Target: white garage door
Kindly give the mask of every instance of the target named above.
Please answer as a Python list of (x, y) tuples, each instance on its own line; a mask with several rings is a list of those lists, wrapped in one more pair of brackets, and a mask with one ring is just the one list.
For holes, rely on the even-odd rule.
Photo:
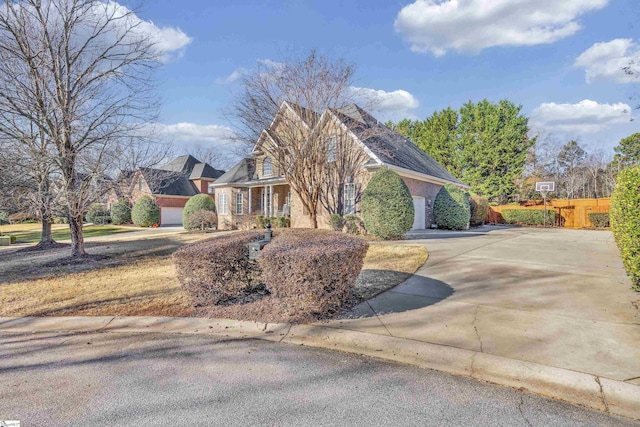
[(182, 225), (182, 214), (184, 208), (172, 207), (161, 207), (161, 225)]
[(414, 210), (415, 211), (414, 216), (414, 221), (413, 225), (412, 230), (421, 230), (425, 229), (425, 197), (413, 196)]

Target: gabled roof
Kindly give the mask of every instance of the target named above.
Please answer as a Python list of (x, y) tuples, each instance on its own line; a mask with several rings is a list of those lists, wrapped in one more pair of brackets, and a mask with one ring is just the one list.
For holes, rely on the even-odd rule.
[(150, 189), (152, 194), (157, 195), (193, 196), (200, 193), (197, 188), (184, 174), (164, 169), (144, 168), (140, 168), (140, 171)]
[(193, 180), (205, 178), (216, 179), (223, 175), (225, 172), (214, 168), (206, 163), (197, 163), (193, 168), (189, 177), (190, 180)]
[(193, 169), (197, 164), (202, 163), (197, 159), (190, 155), (184, 155), (176, 158), (163, 165), (159, 166), (158, 169), (166, 170), (168, 171), (186, 173), (190, 174)]
[(384, 164), (398, 167), (446, 181), (457, 184), (464, 185), (446, 169), (407, 138), (395, 131), (390, 129), (382, 124), (375, 118), (354, 103), (343, 108), (332, 111), (340, 121), (344, 122), (350, 131)]
[(218, 178), (215, 182), (216, 186), (227, 184), (239, 184), (251, 181), (255, 179), (255, 159), (249, 158), (244, 158), (228, 171)]

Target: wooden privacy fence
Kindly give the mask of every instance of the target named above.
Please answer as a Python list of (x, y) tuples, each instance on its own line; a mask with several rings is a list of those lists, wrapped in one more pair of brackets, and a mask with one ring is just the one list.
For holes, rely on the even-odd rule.
[[(552, 209), (556, 211), (556, 226), (568, 228), (581, 228), (593, 226), (588, 217), (588, 213), (608, 213), (610, 206), (610, 198), (601, 198), (599, 199), (554, 199), (547, 202), (547, 209)], [(522, 202), (518, 205), (510, 205), (490, 206), (488, 215), (485, 222), (490, 223), (504, 223), (501, 211), (509, 209), (544, 209), (543, 201), (539, 200), (529, 200), (531, 201)]]

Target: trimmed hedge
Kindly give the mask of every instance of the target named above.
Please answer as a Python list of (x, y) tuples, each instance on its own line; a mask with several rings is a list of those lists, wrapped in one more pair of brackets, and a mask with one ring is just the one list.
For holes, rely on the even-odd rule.
[(609, 227), (610, 223), (609, 213), (604, 212), (606, 213), (588, 213), (588, 217), (590, 222), (592, 223), (594, 227), (599, 228), (604, 228)]
[(190, 198), (185, 205), (182, 216), (182, 222), (183, 226), (187, 231), (192, 229), (188, 227), (189, 225), (189, 216), (198, 211), (208, 211), (215, 212), (215, 202), (213, 198), (206, 194), (199, 194)]
[(160, 223), (160, 213), (159, 209), (150, 196), (144, 196), (135, 202), (131, 211), (131, 217), (134, 224), (141, 227), (149, 227)]
[(640, 292), (640, 165), (620, 171), (616, 180), (616, 186), (611, 199), (610, 215), (611, 227), (626, 271), (631, 280), (633, 289)]
[(125, 224), (131, 223), (131, 208), (128, 200), (124, 199), (120, 199), (120, 200), (111, 206), (111, 213), (112, 223), (116, 225)]
[(110, 214), (107, 208), (100, 204), (92, 204), (89, 208), (85, 215), (86, 221), (95, 224), (105, 224), (110, 222), (111, 220)]
[(282, 312), (294, 319), (299, 319), (313, 317), (318, 318), (334, 312), (351, 300), (356, 280), (361, 269), (369, 244), (363, 239), (328, 230), (306, 229), (280, 230), (271, 242), (265, 246), (260, 255), (259, 262), (262, 267), (262, 279), (269, 290), (282, 306)]
[[(544, 225), (544, 210), (540, 209), (506, 209), (501, 211), (501, 214), (506, 224), (531, 225), (540, 226)], [(546, 225), (551, 225), (555, 224), (556, 211), (547, 209)]]
[(383, 239), (389, 239), (400, 238), (411, 229), (414, 219), (414, 210), (413, 199), (407, 186), (398, 174), (388, 169), (379, 169), (371, 178), (362, 195), (361, 206), (362, 218), (366, 231)]
[(469, 194), (470, 214), (470, 226), (476, 226), (483, 225), (487, 217), (489, 210), (489, 202), (487, 198), (474, 194)]
[(176, 267), (178, 279), (183, 289), (191, 296), (194, 306), (212, 305), (242, 295), (244, 291), (258, 285), (260, 280), (260, 267), (257, 262), (249, 260), (248, 244), (262, 237), (260, 233), (253, 231), (246, 231), (200, 241), (183, 247), (174, 253), (173, 257)]
[(433, 211), (434, 221), (438, 227), (443, 229), (458, 230), (466, 229), (470, 221), (470, 217), (471, 213), (469, 201), (465, 192), (453, 185), (447, 184), (442, 187), (435, 198)]
[(202, 232), (211, 229), (215, 229), (217, 225), (217, 217), (216, 213), (208, 210), (200, 210), (191, 213), (187, 218), (186, 223), (183, 224), (183, 227), (187, 230), (198, 230)]

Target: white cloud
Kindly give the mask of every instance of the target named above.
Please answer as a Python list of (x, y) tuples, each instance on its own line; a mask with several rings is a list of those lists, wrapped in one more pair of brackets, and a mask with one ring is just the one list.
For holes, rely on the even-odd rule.
[(575, 134), (583, 134), (594, 133), (606, 130), (615, 125), (626, 123), (632, 121), (631, 107), (626, 103), (602, 104), (586, 99), (575, 104), (542, 103), (532, 112), (530, 123), (532, 128)]
[(608, 42), (604, 42), (596, 43), (580, 55), (576, 60), (574, 64), (575, 67), (581, 67), (585, 69), (585, 76), (587, 83), (591, 83), (596, 80), (607, 80), (622, 83), (638, 81), (638, 73), (631, 74), (625, 71), (625, 67), (637, 67), (640, 63), (640, 47), (630, 39), (615, 39)]
[(362, 107), (369, 110), (373, 113), (377, 113), (383, 121), (389, 120), (396, 121), (406, 118), (417, 118), (411, 111), (419, 106), (419, 101), (415, 96), (408, 92), (401, 89), (388, 92), (383, 90), (378, 90), (370, 88), (356, 87), (350, 87), (351, 93), (354, 98), (356, 103), (361, 104)]
[(227, 145), (235, 142), (235, 134), (231, 128), (219, 125), (206, 125), (184, 122), (173, 124), (166, 124), (158, 123), (154, 124), (154, 132), (173, 140), (175, 142), (202, 142), (213, 143), (217, 145)]
[(240, 79), (247, 71), (245, 68), (240, 67), (235, 70), (229, 75), (226, 77), (215, 78), (215, 82), (218, 84), (230, 84)]
[(277, 62), (267, 58), (268, 59), (258, 59), (256, 62), (261, 65), (265, 66), (269, 68), (280, 68), (284, 66), (286, 64), (279, 62)]
[(611, 0), (420, 0), (406, 6), (399, 12), (394, 25), (395, 29), (407, 42), (411, 43), (411, 49), (416, 52), (430, 52), (436, 56), (444, 55), (450, 49), (462, 52), (478, 52), (485, 48), (497, 46), (527, 46), (552, 43), (576, 33), (582, 27), (576, 20), (581, 14), (605, 7)]

